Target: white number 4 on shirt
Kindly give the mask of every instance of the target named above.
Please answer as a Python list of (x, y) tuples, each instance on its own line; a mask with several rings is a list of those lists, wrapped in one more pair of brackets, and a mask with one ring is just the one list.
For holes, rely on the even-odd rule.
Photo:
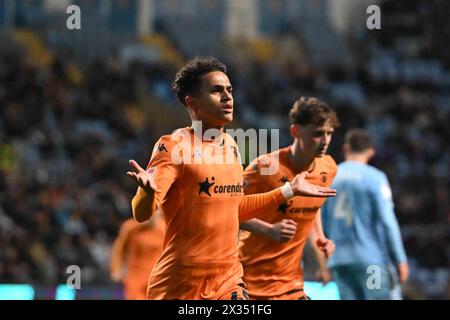
[(336, 220), (337, 219), (344, 219), (347, 225), (347, 226), (351, 226), (353, 222), (353, 209), (349, 201), (348, 202), (348, 197), (346, 193), (342, 192), (337, 196), (336, 203), (333, 214)]

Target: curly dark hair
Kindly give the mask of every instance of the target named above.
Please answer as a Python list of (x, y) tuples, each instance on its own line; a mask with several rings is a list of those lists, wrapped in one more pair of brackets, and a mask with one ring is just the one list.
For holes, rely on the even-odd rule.
[(177, 99), (181, 104), (186, 105), (185, 101), (185, 97), (191, 94), (196, 93), (200, 86), (201, 82), (201, 77), (211, 72), (218, 71), (224, 72), (225, 74), (227, 70), (225, 65), (217, 59), (213, 57), (196, 57), (191, 60), (177, 72), (172, 87), (176, 95)]
[(323, 102), (316, 98), (310, 97), (304, 97), (302, 96), (294, 103), (291, 109), (289, 114), (292, 124), (298, 124), (304, 126), (310, 124), (317, 126), (321, 126), (328, 120), (330, 121), (332, 126), (336, 129), (340, 124), (336, 114), (334, 110), (327, 104)]

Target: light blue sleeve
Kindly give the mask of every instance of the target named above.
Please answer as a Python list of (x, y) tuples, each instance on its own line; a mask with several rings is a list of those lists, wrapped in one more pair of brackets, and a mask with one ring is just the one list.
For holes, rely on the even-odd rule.
[(389, 252), (393, 255), (393, 259), (396, 264), (406, 262), (407, 259), (403, 245), (399, 226), (395, 215), (391, 189), (387, 177), (383, 174), (373, 185), (373, 195), (377, 214), (380, 219), (387, 238), (387, 244), (389, 248)]
[(330, 224), (330, 200), (332, 199), (327, 199), (321, 209), (321, 214), (323, 230), (325, 234), (327, 237), (328, 238), (330, 237), (330, 233), (331, 229)]

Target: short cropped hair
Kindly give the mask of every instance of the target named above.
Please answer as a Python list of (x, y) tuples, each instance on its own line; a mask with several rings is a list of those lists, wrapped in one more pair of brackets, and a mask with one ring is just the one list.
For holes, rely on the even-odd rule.
[(304, 126), (311, 124), (318, 126), (322, 126), (325, 122), (329, 120), (333, 128), (337, 128), (340, 124), (337, 117), (336, 112), (327, 104), (323, 102), (316, 98), (310, 97), (300, 97), (293, 105), (290, 111), (289, 115), (291, 120), (291, 124), (296, 124)]
[(357, 153), (363, 152), (371, 148), (373, 148), (373, 142), (372, 138), (370, 134), (367, 130), (361, 129), (352, 129), (347, 132), (344, 139), (344, 143), (348, 145), (350, 149), (350, 152)]
[(176, 95), (177, 100), (182, 104), (186, 106), (185, 99), (187, 95), (195, 94), (198, 90), (201, 84), (201, 77), (211, 72), (220, 71), (226, 73), (227, 69), (225, 65), (217, 59), (212, 57), (204, 58), (206, 57), (196, 57), (190, 61), (178, 71), (173, 82), (172, 87)]

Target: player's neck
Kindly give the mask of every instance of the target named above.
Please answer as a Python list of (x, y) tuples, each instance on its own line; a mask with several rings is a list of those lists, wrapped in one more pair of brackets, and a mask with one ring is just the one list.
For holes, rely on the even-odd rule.
[(219, 131), (221, 136), (224, 132), (224, 128), (222, 124), (222, 126), (217, 125), (209, 124), (205, 121), (197, 120), (195, 120), (193, 118), (191, 128), (195, 131), (193, 132), (204, 140), (205, 139), (210, 140), (207, 138), (211, 138), (211, 136), (216, 136), (215, 132)]
[(290, 163), (294, 170), (298, 173), (311, 170), (315, 157), (307, 157), (301, 152), (300, 148), (297, 143), (294, 142), (291, 147), (289, 151), (289, 157)]
[(349, 161), (359, 162), (360, 163), (367, 164), (369, 160), (367, 156), (364, 154), (349, 154), (346, 156), (346, 160)]
[(222, 134), (223, 132), (223, 125), (217, 125), (209, 124), (208, 122), (200, 120), (192, 120), (192, 123), (191, 128), (194, 129), (195, 132), (198, 132), (202, 134), (202, 135), (207, 131), (211, 129), (219, 130)]

